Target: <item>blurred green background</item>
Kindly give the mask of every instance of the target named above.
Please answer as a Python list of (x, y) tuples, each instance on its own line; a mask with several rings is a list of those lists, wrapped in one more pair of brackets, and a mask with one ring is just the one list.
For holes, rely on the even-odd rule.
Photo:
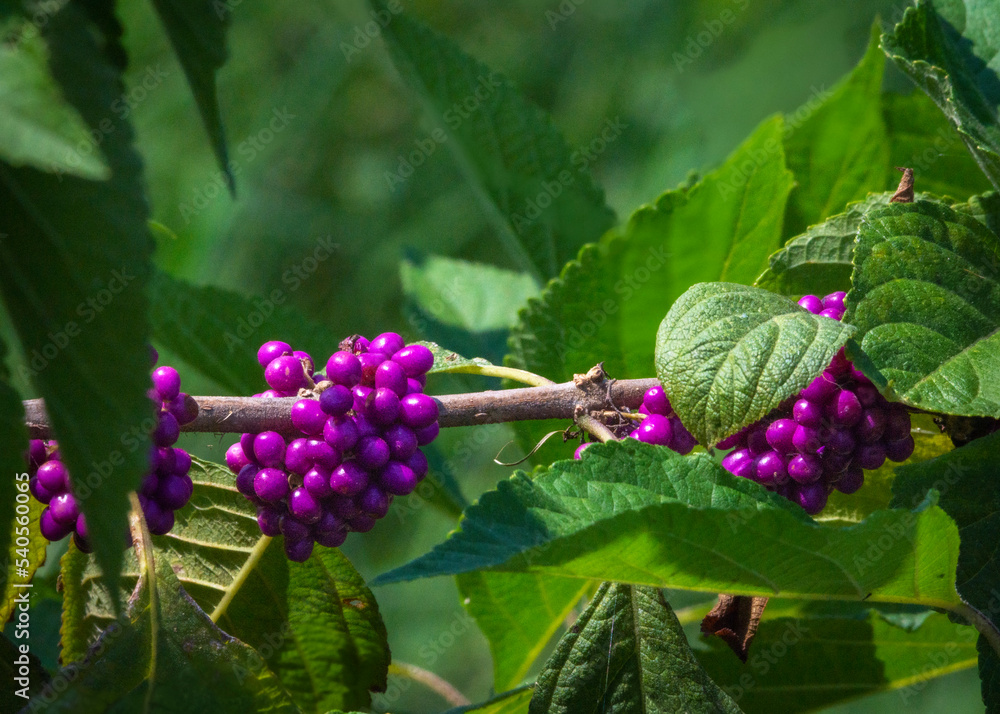
[[(393, 187), (385, 178), (431, 129), (413, 92), (403, 85), (378, 39), (347, 56), (343, 48), (371, 16), (361, 0), (302, 3), (247, 3), (231, 0), (230, 59), (219, 76), (219, 96), (238, 187), (235, 201), (225, 190), (183, 74), (156, 19), (145, 4), (120, 3), (130, 61), (130, 93), (155, 218), (176, 235), (158, 234), (157, 263), (176, 277), (260, 296), (282, 287), (294, 305), (329, 331), (330, 350), (347, 334), (397, 330), (410, 339), (424, 338), (401, 289), (400, 263), (403, 256), (446, 255), (509, 267), (479, 206), (446, 150), (434, 151), (405, 183)], [(714, 166), (768, 114), (793, 110), (836, 82), (862, 56), (875, 15), (893, 24), (907, 3), (887, 0), (686, 0), (593, 0), (429, 1), (402, 2), (404, 7), (513, 81), (551, 116), (573, 147), (589, 145), (610, 119), (626, 126), (590, 166), (621, 220), (690, 174)], [(463, 614), (453, 580), (436, 579), (376, 589), (395, 658), (435, 671), (475, 702), (489, 695), (492, 679), (487, 643)], [(371, 578), (429, 549), (454, 527), (454, 517), (417, 496), (395, 507), (371, 534), (351, 537), (344, 548), (364, 576)], [(510, 473), (492, 461), (513, 436), (505, 426), (444, 431), (440, 448), (470, 501)], [(976, 671), (968, 670), (929, 683), (913, 697), (890, 693), (830, 709), (837, 712), (981, 712)], [(437, 712), (448, 706), (422, 687), (390, 676), (390, 693), (375, 698), (376, 711)], [(288, 275), (325, 240), (335, 245), (333, 255), (293, 289)], [(230, 440), (188, 434), (181, 445), (219, 462)], [(181, 370), (186, 391), (197, 394), (225, 393), (166, 352), (161, 355)], [(438, 380), (433, 392), (483, 389), (486, 382), (454, 377)], [(502, 359), (502, 333), (481, 339), (481, 357)], [(282, 338), (281, 324), (266, 324), (255, 343)], [(723, 25), (706, 47), (690, 44), (699, 33)], [(890, 67), (887, 85), (904, 91), (908, 82)], [(55, 640), (46, 648), (48, 666), (55, 666)], [(152, 88), (140, 90), (142, 79), (155, 76)], [(517, 458), (511, 446), (501, 459)], [(733, 22), (718, 22), (727, 10)]]

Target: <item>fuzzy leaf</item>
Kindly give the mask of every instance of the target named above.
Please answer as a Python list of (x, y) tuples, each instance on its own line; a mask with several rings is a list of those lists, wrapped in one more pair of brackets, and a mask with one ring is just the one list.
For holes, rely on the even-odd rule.
[(395, 13), (380, 0), (374, 0), (376, 9), (391, 19), (382, 32), (393, 60), (406, 80), (423, 97), (437, 127), (429, 140), (447, 145), (485, 203), (485, 211), (492, 218), (501, 243), (519, 270), (527, 271), (539, 282), (555, 276), (584, 243), (598, 239), (615, 222), (614, 212), (606, 206), (602, 191), (594, 184), (588, 171), (572, 162), (570, 147), (542, 111), (522, 96), (508, 79), (467, 55), (452, 42), (396, 9)]
[(575, 714), (584, 712), (622, 714), (639, 711), (650, 714), (741, 712), (740, 708), (708, 676), (695, 659), (679, 623), (659, 589), (604, 582), (598, 590), (590, 605), (563, 639), (539, 676), (528, 714)]
[(852, 289), (847, 295), (845, 320), (858, 327), (858, 341), (872, 363), (903, 401), (928, 410), (968, 416), (1000, 416), (1000, 333), (1000, 239), (978, 220), (940, 204), (922, 201), (911, 203), (898, 203), (869, 212), (862, 223), (855, 251), (855, 270)]
[(657, 333), (656, 373), (671, 399), (672, 406), (687, 428), (703, 444), (714, 444), (748, 424), (758, 421), (788, 398), (807, 386), (827, 365), (855, 330), (849, 325), (810, 313), (789, 299), (758, 288), (722, 283), (705, 283), (694, 286), (671, 307)]

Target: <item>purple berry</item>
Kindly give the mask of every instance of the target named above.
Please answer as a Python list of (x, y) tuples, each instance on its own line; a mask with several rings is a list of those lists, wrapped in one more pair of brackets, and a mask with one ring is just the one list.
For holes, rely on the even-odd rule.
[(428, 472), (428, 460), (421, 450), (417, 450), (407, 459), (402, 462), (413, 471), (416, 476), (418, 481), (422, 480)]
[(904, 407), (897, 405), (892, 405), (887, 409), (886, 420), (887, 418), (884, 436), (885, 440), (889, 442), (895, 442), (910, 436), (911, 430), (911, 423), (910, 416)]
[(880, 395), (877, 389), (872, 384), (859, 384), (854, 387), (854, 391), (862, 405), (867, 408), (872, 406), (880, 400)]
[(329, 481), (332, 473), (322, 467), (314, 467), (307, 472), (303, 478), (303, 487), (316, 499), (323, 499), (328, 497), (333, 494)]
[(254, 462), (256, 458), (254, 454), (253, 447), (256, 434), (250, 433), (245, 433), (241, 435), (239, 442), (241, 449), (248, 460)]
[(405, 343), (403, 339), (399, 334), (392, 332), (386, 332), (375, 337), (371, 342), (368, 349), (369, 352), (382, 353), (388, 358), (393, 356), (405, 347)]
[(722, 461), (722, 466), (735, 475), (739, 477), (748, 478), (753, 478), (756, 476), (755, 465), (755, 459), (749, 449), (742, 449), (731, 452)]
[(395, 424), (388, 427), (383, 434), (382, 438), (388, 445), (391, 459), (398, 461), (403, 461), (411, 456), (418, 449), (417, 437), (413, 430), (401, 424)]
[(309, 527), (292, 516), (288, 513), (284, 513), (279, 519), (279, 528), (283, 536), (288, 540), (301, 540), (307, 538), (310, 532)]
[(163, 447), (168, 447), (173, 445), (179, 437), (180, 431), (179, 423), (174, 415), (168, 412), (159, 414), (158, 423), (152, 435), (153, 442), (158, 446)]
[(816, 403), (821, 403), (826, 401), (838, 391), (838, 387), (834, 378), (825, 371), (800, 393), (800, 398)]
[(354, 401), (354, 395), (348, 387), (338, 384), (334, 384), (320, 394), (319, 403), (323, 412), (330, 416), (343, 416), (352, 408)]
[(821, 483), (814, 483), (800, 486), (798, 490), (796, 499), (800, 506), (810, 515), (815, 515), (822, 511), (826, 504), (828, 496), (825, 484)]
[(87, 526), (86, 518), (84, 514), (80, 512), (75, 525), (75, 531), (82, 539), (87, 540), (89, 537), (89, 530)]
[(312, 539), (308, 537), (301, 540), (289, 540), (286, 535), (284, 545), (285, 555), (291, 562), (304, 562), (308, 560), (312, 553), (314, 547), (314, 543)]
[(276, 468), (264, 468), (259, 471), (254, 478), (254, 492), (261, 500), (273, 503), (286, 497), (289, 491), (289, 486), (287, 476), (284, 472)]
[(50, 460), (45, 462), (39, 466), (35, 476), (38, 480), (39, 485), (52, 494), (56, 494), (68, 490), (69, 486), (69, 475), (67, 470), (62, 462)]
[(383, 425), (391, 424), (397, 420), (401, 414), (401, 403), (398, 395), (390, 388), (377, 388), (368, 398), (365, 411), (376, 424)]
[(819, 448), (821, 444), (820, 439), (819, 430), (811, 427), (798, 426), (793, 435), (793, 444), (796, 450), (802, 454), (814, 454)]
[(772, 450), (766, 438), (766, 428), (757, 427), (750, 430), (747, 434), (747, 448), (749, 448), (753, 456), (758, 456)]
[(294, 427), (304, 434), (312, 436), (321, 434), (323, 430), (327, 417), (317, 400), (309, 399), (300, 399), (291, 407), (291, 421)]
[(152, 380), (153, 386), (161, 402), (165, 402), (170, 401), (177, 397), (180, 391), (180, 385), (181, 381), (177, 370), (169, 366), (162, 366), (155, 369), (152, 373)]
[(367, 471), (354, 462), (350, 461), (342, 464), (334, 470), (329, 478), (329, 487), (333, 492), (343, 496), (354, 496), (365, 490), (368, 486), (368, 478)]
[(799, 426), (794, 420), (785, 418), (776, 420), (766, 429), (766, 438), (769, 445), (776, 451), (782, 454), (788, 454), (796, 450), (793, 441), (795, 432)]
[(841, 348), (832, 360), (826, 371), (837, 378), (849, 372), (852, 368), (852, 363), (848, 359), (843, 348)]
[(407, 378), (407, 385), (406, 394), (422, 393), (423, 389), (423, 385), (417, 379), (411, 378)]
[(853, 391), (843, 389), (830, 399), (826, 406), (826, 414), (834, 424), (851, 427), (859, 422), (863, 413), (863, 407)]
[(306, 524), (310, 524), (318, 522), (322, 514), (322, 508), (318, 500), (304, 487), (300, 487), (291, 491), (288, 500), (289, 511), (294, 518), (299, 521)]
[(853, 449), (849, 452), (839, 452), (826, 447), (821, 456), (821, 460), (825, 472), (830, 475), (839, 474), (849, 467), (853, 458)]
[(256, 492), (254, 486), (255, 478), (260, 470), (260, 468), (252, 463), (242, 468), (235, 480), (235, 484), (239, 492), (246, 497), (250, 499), (256, 499)]
[(285, 456), (286, 446), (284, 438), (276, 432), (272, 431), (266, 431), (256, 435), (254, 441), (253, 450), (255, 457), (255, 461), (266, 467), (278, 467), (282, 465)]
[(672, 408), (668, 398), (662, 386), (658, 385), (647, 390), (643, 396), (643, 404), (651, 414), (658, 414), (664, 416), (668, 416), (672, 412)]
[(885, 443), (885, 453), (887, 458), (893, 462), (900, 463), (909, 458), (912, 454), (915, 448), (915, 443), (911, 434), (901, 439)]
[(307, 441), (306, 454), (308, 459), (316, 466), (321, 466), (329, 470), (336, 468), (341, 462), (343, 457), (340, 450), (330, 445), (324, 441), (311, 439)]
[(376, 485), (372, 484), (363, 492), (357, 497), (357, 504), (361, 511), (375, 518), (381, 518), (385, 516), (388, 511), (390, 503), (390, 496)]
[(312, 377), (314, 373), (314, 364), (310, 355), (303, 351), (293, 351), (293, 356), (297, 358), (303, 366), (306, 374)]
[(257, 355), (258, 361), (262, 368), (266, 368), (273, 360), (281, 356), (292, 355), (292, 349), (290, 345), (284, 342), (278, 341), (270, 341), (263, 344), (259, 349)]
[(837, 321), (841, 320), (843, 315), (843, 310), (831, 309), (825, 309), (820, 312), (819, 316), (831, 319)]
[(79, 508), (73, 495), (69, 493), (62, 493), (53, 497), (48, 508), (52, 517), (56, 522), (69, 528), (73, 528), (80, 513)]
[(340, 529), (336, 530), (317, 532), (315, 536), (315, 542), (320, 545), (325, 547), (334, 548), (341, 546), (346, 540), (348, 531), (343, 525)]
[(407, 391), (407, 376), (402, 366), (396, 362), (391, 360), (387, 360), (378, 366), (375, 372), (375, 380), (374, 385), (376, 389), (387, 389), (392, 391), (400, 398), (406, 395)]
[(856, 452), (855, 457), (857, 464), (862, 468), (868, 470), (874, 470), (880, 468), (885, 461), (887, 452), (885, 446), (881, 443), (872, 443), (862, 445)]
[(362, 373), (361, 363), (357, 356), (349, 352), (343, 351), (337, 351), (329, 359), (326, 366), (326, 372), (327, 378), (337, 384), (350, 388), (355, 386), (361, 381)]
[(330, 417), (327, 421), (323, 433), (324, 439), (326, 443), (342, 452), (346, 452), (355, 447), (359, 439), (359, 435), (355, 420), (348, 416)]
[(813, 295), (806, 295), (799, 299), (798, 304), (812, 314), (819, 314), (823, 308), (822, 300), (817, 296)]
[(791, 478), (799, 484), (810, 484), (815, 482), (823, 475), (823, 467), (819, 457), (811, 454), (797, 454), (790, 459), (787, 466), (788, 473)]
[(40, 531), (45, 538), (51, 542), (59, 541), (71, 532), (73, 527), (56, 521), (49, 507), (46, 507), (41, 514), (39, 522)]
[(437, 420), (428, 426), (414, 431), (417, 438), (417, 442), (419, 446), (424, 446), (432, 443), (439, 433), (440, 427)]
[(305, 474), (312, 466), (313, 461), (309, 456), (309, 440), (302, 438), (298, 438), (291, 441), (286, 448), (284, 459), (284, 466), (289, 472), (301, 475)]
[(377, 352), (368, 352), (357, 356), (361, 365), (361, 384), (370, 387), (374, 387), (375, 376), (377, 369), (382, 363), (388, 359), (387, 355)]
[(306, 374), (301, 361), (295, 356), (289, 355), (275, 358), (265, 369), (265, 380), (272, 389), (282, 392), (293, 394), (307, 385)]
[(844, 310), (844, 301), (847, 293), (843, 291), (836, 291), (825, 296), (822, 300), (823, 307), (827, 309), (834, 309), (842, 311)]
[(574, 460), (578, 460), (582, 458), (584, 451), (595, 442), (586, 442), (579, 445), (576, 449), (573, 456)]
[(421, 429), (430, 425), (438, 419), (439, 411), (437, 403), (433, 398), (424, 394), (411, 394), (405, 396), (401, 401), (401, 420), (407, 426), (414, 429)]
[(327, 500), (327, 505), (328, 511), (339, 519), (346, 520), (352, 518), (360, 513), (359, 509), (353, 498), (342, 496), (335, 496)]
[(404, 464), (394, 461), (389, 461), (377, 474), (379, 486), (387, 492), (396, 495), (407, 495), (413, 491), (419, 480), (413, 471)]
[(44, 441), (40, 439), (32, 439), (29, 443), (29, 448), (27, 458), (29, 465), (37, 468), (41, 466), (48, 458)]
[(855, 428), (855, 434), (860, 441), (866, 443), (871, 443), (881, 439), (886, 429), (887, 419), (885, 411), (876, 407), (864, 409), (861, 419)]
[(434, 359), (433, 354), (430, 349), (422, 345), (409, 345), (394, 353), (391, 359), (402, 367), (407, 377), (414, 377), (427, 373), (433, 366)]
[(695, 438), (683, 425), (678, 417), (674, 416), (669, 418), (672, 426), (673, 435), (669, 447), (680, 454), (685, 455), (691, 452), (698, 442)]
[(44, 488), (38, 481), (37, 476), (29, 478), (29, 490), (36, 500), (43, 504), (49, 504), (51, 500), (56, 494)]
[(373, 388), (363, 385), (357, 385), (352, 389), (353, 401), (352, 407), (357, 414), (367, 414), (368, 400), (369, 396), (374, 392)]
[(359, 512), (358, 514), (348, 519), (348, 523), (349, 529), (355, 532), (364, 533), (370, 531), (375, 525), (377, 521), (376, 517), (364, 512)]
[(149, 500), (144, 505), (143, 510), (150, 533), (154, 535), (166, 535), (173, 527), (175, 520), (174, 515), (172, 511), (164, 508), (157, 502), (153, 500)]
[(270, 506), (261, 506), (257, 512), (257, 520), (259, 528), (264, 535), (271, 537), (275, 537), (281, 534), (279, 523), (283, 513), (280, 509)]
[(758, 457), (755, 464), (756, 480), (764, 485), (770, 485), (783, 482), (787, 480), (787, 468), (785, 460), (782, 455), (775, 451), (770, 451)]
[(799, 425), (816, 428), (822, 425), (823, 419), (823, 410), (819, 405), (811, 401), (804, 399), (800, 399), (794, 403), (793, 414), (794, 419)]
[(723, 450), (727, 450), (743, 444), (746, 436), (745, 430), (742, 430), (721, 440), (716, 446), (717, 449)]
[(864, 483), (864, 476), (862, 468), (858, 467), (851, 467), (842, 473), (839, 478), (835, 483), (835, 488), (841, 492), (848, 495), (852, 494), (858, 491)]
[(665, 446), (669, 444), (672, 436), (672, 425), (667, 417), (657, 414), (649, 414), (640, 424), (636, 430), (638, 440), (649, 444), (663, 445)]
[(177, 510), (183, 507), (189, 500), (193, 492), (193, 483), (189, 477), (175, 474), (161, 479), (156, 492), (155, 498), (163, 507), (172, 510)]
[(236, 442), (227, 449), (225, 457), (226, 463), (229, 469), (234, 473), (238, 474), (242, 468), (250, 463), (250, 460), (244, 453), (240, 443)]
[(848, 454), (854, 451), (857, 442), (854, 435), (847, 428), (837, 428), (831, 430), (826, 442), (826, 447), (831, 451)]
[(376, 436), (367, 436), (359, 440), (356, 449), (356, 458), (358, 465), (365, 469), (373, 471), (378, 469), (385, 465), (389, 460), (390, 456), (389, 448), (385, 441), (381, 438)]

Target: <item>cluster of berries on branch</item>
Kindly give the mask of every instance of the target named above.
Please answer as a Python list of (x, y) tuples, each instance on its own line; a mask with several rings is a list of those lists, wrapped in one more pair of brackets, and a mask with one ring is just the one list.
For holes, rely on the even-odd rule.
[[(866, 376), (854, 367), (841, 350), (822, 374), (796, 396), (784, 403), (764, 419), (725, 439), (716, 446), (720, 449), (733, 449), (723, 460), (722, 465), (735, 475), (751, 479), (799, 504), (811, 515), (821, 512), (834, 489), (846, 494), (855, 493), (864, 484), (864, 470), (876, 470), (887, 460), (902, 462), (914, 452), (910, 415), (902, 405), (888, 402)], [(835, 292), (822, 298), (809, 294), (799, 300), (800, 305), (814, 314), (838, 320), (843, 317), (845, 292)]]
[(434, 362), (432, 351), (419, 344), (406, 346), (401, 335), (388, 331), (370, 341), (360, 335), (346, 339), (325, 364), (325, 373), (316, 373), (310, 356), (281, 341), (266, 342), (257, 352), (269, 390), (253, 396), (260, 398), (302, 396), (291, 409), (291, 425), (295, 432), (288, 437), (275, 431), (245, 434), (226, 453), (227, 466), (236, 474), (236, 488), (256, 505), (259, 528), (267, 536), (283, 536), (287, 558), (299, 562), (309, 559), (315, 543), (327, 547), (340, 547), (350, 531), (367, 532), (386, 514), (393, 498), (411, 493), (427, 473), (429, 463), (419, 447), (430, 444), (439, 433), (437, 402), (423, 392), (425, 377)]
[[(153, 445), (150, 452), (150, 467), (138, 491), (138, 496), (149, 531), (156, 536), (169, 533), (174, 524), (174, 513), (188, 502), (193, 491), (193, 484), (189, 475), (192, 458), (185, 450), (175, 447), (182, 425), (194, 418), (185, 409), (186, 394), (180, 392), (180, 376), (173, 367), (163, 366), (153, 369), (152, 386), (147, 395), (157, 406), (157, 422), (152, 434)], [(40, 517), (40, 531), (48, 541), (59, 541), (71, 533), (78, 548), (84, 552), (90, 552), (86, 519), (73, 492), (69, 471), (59, 458), (58, 442), (33, 439), (30, 443), (26, 457), (30, 479), (29, 488), (35, 499), (46, 506)], [(151, 347), (154, 365), (159, 358)]]

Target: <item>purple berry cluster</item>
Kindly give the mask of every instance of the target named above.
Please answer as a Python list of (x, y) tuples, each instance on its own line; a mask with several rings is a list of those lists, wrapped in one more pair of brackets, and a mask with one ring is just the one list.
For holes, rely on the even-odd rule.
[(367, 532), (385, 515), (394, 496), (410, 494), (427, 473), (429, 463), (419, 447), (431, 443), (439, 433), (437, 402), (423, 392), (426, 374), (433, 365), (433, 353), (422, 345), (405, 345), (402, 336), (389, 331), (370, 341), (360, 336), (351, 337), (326, 361), (325, 373), (315, 373), (311, 356), (277, 340), (263, 344), (257, 354), (269, 389), (255, 397), (303, 396), (291, 408), (291, 423), (296, 435), (288, 439), (274, 431), (243, 435), (226, 453), (227, 466), (236, 474), (236, 488), (257, 506), (258, 525), (265, 536), (283, 535), (286, 556), (298, 563), (309, 559), (315, 543), (328, 547), (340, 547), (350, 531)]
[[(665, 446), (683, 455), (689, 454), (697, 443), (693, 435), (687, 430), (674, 412), (667, 396), (661, 385), (657, 385), (646, 391), (643, 396), (643, 400), (638, 412), (644, 416), (638, 427), (631, 431), (627, 436), (646, 443)], [(579, 459), (584, 451), (592, 442), (580, 444), (574, 455), (574, 459)]]
[[(192, 462), (190, 456), (185, 450), (173, 447), (179, 437), (180, 426), (193, 418), (185, 410), (185, 394), (180, 391), (180, 376), (174, 368), (162, 365), (152, 372), (152, 386), (147, 395), (157, 404), (157, 424), (152, 434), (153, 445), (150, 455), (151, 465), (137, 493), (150, 533), (163, 536), (174, 526), (174, 512), (185, 505), (193, 492), (193, 484), (188, 473)], [(90, 552), (86, 519), (72, 491), (69, 471), (60, 460), (57, 442), (37, 440), (30, 441), (27, 456), (30, 491), (39, 502), (46, 505), (40, 517), (40, 532), (49, 541), (58, 541), (71, 533), (78, 548), (84, 552)], [(154, 365), (157, 356), (153, 350)]]
[[(722, 460), (723, 466), (735, 475), (751, 479), (799, 504), (810, 514), (820, 513), (834, 489), (850, 495), (864, 484), (864, 471), (877, 469), (888, 459), (895, 462), (905, 461), (914, 450), (909, 414), (903, 406), (888, 402), (862, 373), (854, 368), (841, 349), (826, 370), (801, 392), (762, 420), (721, 441), (716, 448), (734, 450)], [(843, 317), (845, 292), (836, 292), (821, 298), (808, 294), (799, 301), (800, 305), (814, 314), (837, 320)]]

